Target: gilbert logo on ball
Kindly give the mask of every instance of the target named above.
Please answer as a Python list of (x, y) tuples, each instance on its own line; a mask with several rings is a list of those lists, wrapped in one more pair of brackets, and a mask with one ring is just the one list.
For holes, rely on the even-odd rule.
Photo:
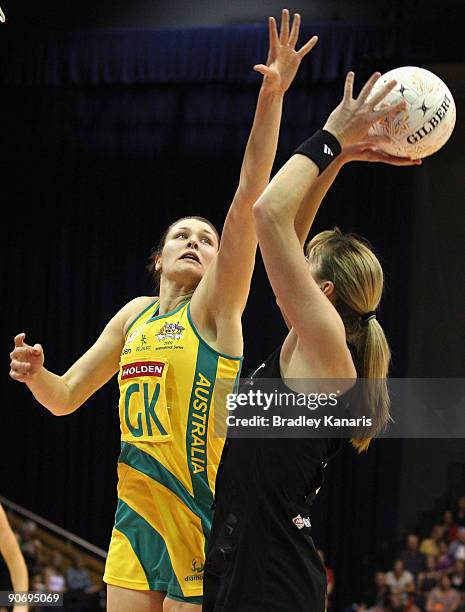
[(400, 113), (395, 117), (387, 117), (370, 128), (370, 134), (383, 135), (389, 136), (391, 142), (380, 145), (382, 149), (388, 153), (399, 157), (423, 158), (433, 154), (441, 148), (449, 138), (454, 128), (456, 117), (456, 110), (454, 101), (451, 93), (443, 81), (433, 73), (423, 68), (406, 66), (394, 69), (382, 75), (375, 85), (372, 95), (393, 78), (398, 84), (382, 103), (394, 104), (402, 100), (406, 100), (407, 106), (405, 111)]

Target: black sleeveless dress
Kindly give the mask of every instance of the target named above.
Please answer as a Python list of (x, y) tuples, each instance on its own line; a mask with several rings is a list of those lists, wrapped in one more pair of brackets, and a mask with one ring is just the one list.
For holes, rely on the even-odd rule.
[[(203, 612), (325, 612), (326, 572), (314, 545), (311, 535), (309, 508), (323, 480), (323, 470), (326, 463), (337, 451), (341, 443), (340, 439), (273, 438), (253, 439), (231, 438), (226, 441), (216, 481), (215, 513), (208, 543), (204, 579)], [(281, 379), (279, 366), (280, 346), (255, 373), (254, 377)], [(289, 394), (289, 388), (282, 383), (283, 389)]]

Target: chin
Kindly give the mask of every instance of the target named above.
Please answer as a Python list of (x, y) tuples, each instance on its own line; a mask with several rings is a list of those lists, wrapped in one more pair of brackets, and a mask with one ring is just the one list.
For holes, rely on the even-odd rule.
[(203, 276), (205, 271), (200, 266), (196, 269), (192, 266), (193, 269), (186, 270), (186, 269), (180, 270), (179, 269), (172, 279), (184, 286), (191, 286), (195, 289), (200, 282)]

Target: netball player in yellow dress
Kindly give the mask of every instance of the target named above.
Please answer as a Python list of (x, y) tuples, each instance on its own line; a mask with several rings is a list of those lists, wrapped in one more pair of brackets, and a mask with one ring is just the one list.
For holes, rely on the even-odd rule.
[(122, 448), (118, 466), (118, 505), (104, 578), (108, 585), (108, 608), (109, 612), (130, 611), (200, 612), (205, 545), (210, 530), (213, 489), (223, 442), (213, 437), (212, 425), (216, 379), (227, 379), (233, 387), (239, 374), (243, 347), (241, 317), (247, 298), (255, 259), (256, 242), (251, 208), (268, 183), (276, 149), (284, 94), (292, 82), (301, 60), (317, 41), (315, 36), (296, 52), (300, 20), (297, 14), (289, 28), (289, 12), (284, 10), (279, 35), (273, 18), (269, 19), (270, 49), (267, 65), (258, 65), (254, 68), (264, 76), (252, 129), (246, 149), (238, 187), (225, 221), (221, 242), (210, 222), (198, 217), (183, 218), (169, 226), (153, 259), (154, 272), (159, 276), (159, 298), (139, 297), (126, 304), (109, 322), (93, 346), (62, 377), (44, 369), (44, 355), (41, 345), (26, 345), (24, 332), (15, 338), (10, 375), (16, 380), (26, 383), (36, 399), (56, 416), (72, 413), (117, 372), (120, 389), (119, 409), (121, 422)]

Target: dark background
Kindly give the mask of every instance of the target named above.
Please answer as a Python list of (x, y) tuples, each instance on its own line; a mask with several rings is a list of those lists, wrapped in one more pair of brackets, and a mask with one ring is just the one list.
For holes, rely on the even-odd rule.
[[(221, 226), (236, 186), (243, 151), (251, 123), (260, 79), (250, 66), (266, 59), (266, 27), (236, 24), (262, 22), (281, 8), (277, 2), (144, 2), (24, 3), (2, 2), (8, 21), (0, 27), (1, 137), (3, 223), (1, 280), (1, 342), (3, 347), (0, 480), (1, 494), (104, 548), (108, 545), (116, 499), (116, 463), (119, 446), (116, 385), (113, 380), (73, 415), (56, 419), (34, 402), (26, 388), (8, 379), (8, 355), (15, 334), (26, 330), (28, 341), (44, 344), (47, 368), (61, 374), (92, 343), (111, 315), (133, 296), (151, 293), (151, 281), (144, 269), (149, 251), (171, 220), (186, 214), (202, 214)], [(465, 59), (458, 1), (429, 6), (419, 2), (295, 2), (289, 9), (302, 11), (304, 26), (301, 40), (317, 32), (320, 42), (302, 67), (286, 102), (276, 168), (284, 162), (296, 145), (318, 128), (338, 101), (347, 69), (355, 69), (359, 85), (375, 68), (384, 71), (406, 63), (429, 67), (447, 82), (456, 99), (458, 119), (455, 131), (446, 147), (418, 168), (395, 168), (356, 163), (343, 169), (318, 218), (315, 231), (335, 225), (368, 236), (384, 265), (387, 289), (379, 316), (393, 348), (393, 376), (462, 376), (465, 353), (463, 244), (465, 239), (463, 198)], [(347, 445), (327, 469), (327, 480), (312, 514), (317, 543), (323, 546), (338, 581), (336, 608), (360, 596), (375, 566), (387, 569), (403, 531), (418, 524), (427, 530), (431, 510), (464, 491), (464, 441), (379, 441), (361, 458)], [(244, 321), (245, 373), (283, 340), (285, 330), (259, 260)]]

